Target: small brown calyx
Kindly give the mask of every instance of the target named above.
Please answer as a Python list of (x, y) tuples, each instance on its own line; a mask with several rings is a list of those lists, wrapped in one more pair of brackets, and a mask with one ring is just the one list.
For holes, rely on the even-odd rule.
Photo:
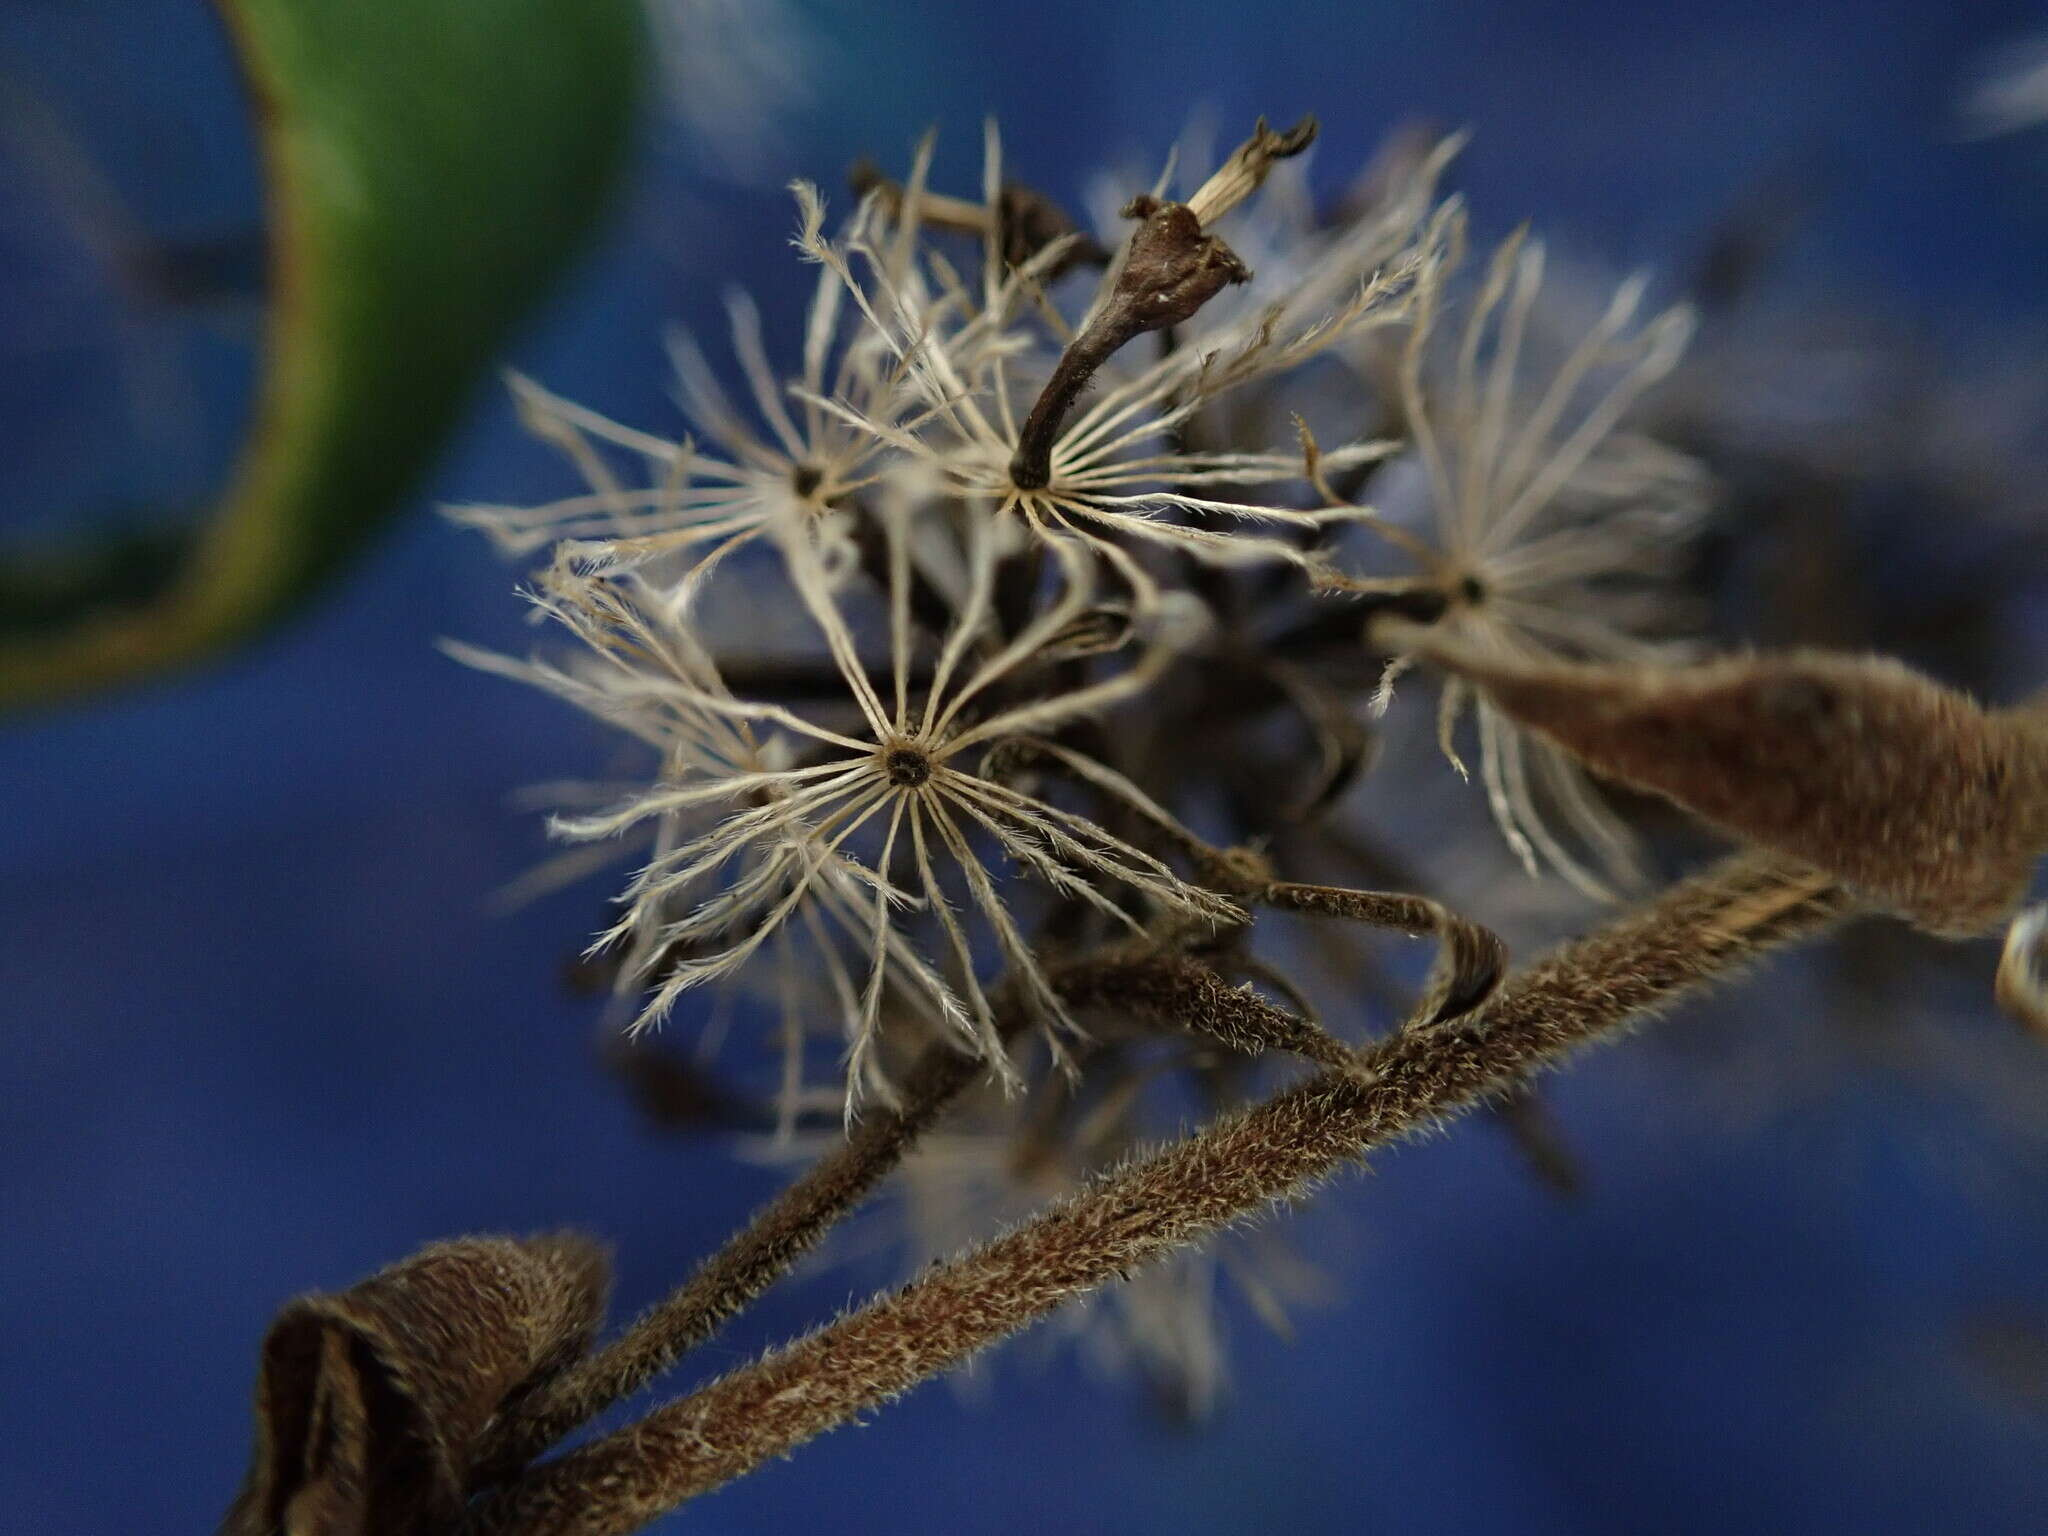
[(1253, 274), (1222, 240), (1206, 233), (1192, 206), (1141, 195), (1125, 206), (1122, 214), (1141, 221), (1131, 240), (1129, 255), (1113, 289), (1112, 308), (1122, 308), (1131, 336), (1185, 322), (1224, 287), (1249, 281)]
[(889, 783), (896, 788), (913, 789), (923, 786), (930, 780), (934, 767), (931, 757), (921, 746), (905, 741), (899, 741), (886, 748), (882, 755), (882, 766)]
[(824, 481), (824, 471), (817, 466), (806, 462), (799, 462), (792, 467), (790, 478), (792, 490), (798, 499), (808, 501), (814, 496)]

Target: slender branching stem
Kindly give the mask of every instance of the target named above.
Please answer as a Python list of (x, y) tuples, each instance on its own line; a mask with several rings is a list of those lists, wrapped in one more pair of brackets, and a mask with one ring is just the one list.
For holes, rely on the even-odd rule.
[(679, 1288), (648, 1311), (617, 1339), (554, 1380), (540, 1396), (504, 1416), (472, 1482), (481, 1487), (505, 1480), (543, 1450), (666, 1371), (788, 1271), (897, 1166), (918, 1137), (981, 1069), (980, 1064), (946, 1045), (929, 1047), (901, 1085), (899, 1106), (864, 1117), (844, 1143), (827, 1154), (769, 1204)]
[(1160, 951), (1083, 962), (1054, 972), (1049, 978), (1066, 1002), (1076, 1008), (1105, 1007), (1142, 1022), (1197, 1034), (1240, 1054), (1255, 1056), (1272, 1050), (1290, 1053), (1326, 1067), (1355, 1071), (1359, 1060), (1357, 1052), (1313, 1021), (1286, 1011), (1246, 988), (1233, 987), (1209, 967), (1187, 957)]
[(548, 1464), (474, 1511), (467, 1530), (478, 1536), (619, 1536), (895, 1396), (1131, 1269), (1295, 1196), (1371, 1151), (1456, 1115), (1770, 949), (1821, 930), (1849, 909), (1850, 900), (1826, 875), (1763, 854), (1736, 855), (1509, 980), (1489, 1004), (1463, 1021), (1404, 1029), (1364, 1056), (1360, 1070), (1322, 1072), (1268, 1101), (1104, 1178), (1029, 1223), (627, 1428)]

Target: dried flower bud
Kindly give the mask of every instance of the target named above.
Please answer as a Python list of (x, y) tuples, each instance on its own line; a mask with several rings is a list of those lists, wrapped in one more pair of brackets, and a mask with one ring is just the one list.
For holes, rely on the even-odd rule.
[(2048, 903), (2025, 908), (2015, 919), (2008, 930), (1996, 978), (1995, 998), (2007, 1013), (2044, 1037), (2048, 1037)]
[(1185, 204), (1148, 195), (1136, 197), (1121, 211), (1141, 221), (1101, 303), (1085, 328), (1066, 349), (1024, 423), (1010, 467), (1012, 483), (1020, 490), (1036, 490), (1049, 483), (1052, 444), (1079, 394), (1102, 363), (1138, 335), (1187, 322), (1226, 286), (1248, 282), (1252, 273), (1222, 240), (1205, 232), (1208, 225), (1256, 191), (1275, 161), (1301, 152), (1314, 139), (1318, 126), (1313, 116), (1276, 135), (1261, 117), (1252, 135)]
[(1249, 281), (1252, 273), (1221, 239), (1204, 233), (1204, 225), (1191, 206), (1141, 195), (1125, 206), (1124, 215), (1141, 221), (1131, 237), (1128, 255), (1115, 280), (1104, 316), (1116, 316), (1112, 325), (1128, 339), (1143, 332), (1162, 329), (1189, 320), (1225, 286)]
[(996, 242), (1006, 264), (1019, 268), (1057, 241), (1067, 240), (1072, 242), (1045, 275), (1047, 281), (1055, 280), (1080, 265), (1106, 267), (1113, 253), (1090, 233), (1079, 228), (1064, 208), (1047, 195), (1031, 187), (1013, 182), (1002, 185), (995, 210)]
[[(1040, 190), (1017, 182), (1002, 183), (993, 206), (923, 190), (919, 197), (919, 214), (924, 225), (991, 238), (1006, 265), (1019, 268), (1056, 242), (1068, 241), (1063, 253), (1043, 274), (1045, 281), (1055, 280), (1080, 265), (1105, 267), (1113, 254), (1090, 233), (1080, 228), (1062, 206)], [(885, 175), (872, 159), (864, 156), (848, 168), (848, 184), (858, 197), (877, 196), (893, 217), (901, 212), (903, 185)]]
[(1425, 657), (1477, 686), (1504, 713), (1547, 736), (1599, 773), (1663, 796), (1726, 830), (1829, 871), (1867, 900), (1936, 933), (1965, 937), (1995, 928), (2023, 897), (2035, 862), (2048, 847), (2048, 734), (2035, 714), (1988, 710), (1891, 660), (1805, 651), (1669, 668), (1522, 663), (1504, 659), (1416, 626), (1383, 620), (1374, 628), (1377, 640)]
[(1050, 481), (1052, 445), (1076, 398), (1103, 363), (1136, 336), (1184, 322), (1226, 286), (1250, 280), (1251, 273), (1222, 240), (1203, 233), (1201, 222), (1186, 204), (1164, 202), (1148, 195), (1131, 200), (1123, 214), (1141, 220), (1107, 294), (1084, 329), (1065, 349), (1021, 429), (1010, 469), (1013, 485), (1022, 490), (1040, 489)]
[(472, 1463), (487, 1428), (505, 1405), (544, 1383), (585, 1351), (600, 1319), (607, 1287), (606, 1262), (596, 1246), (577, 1236), (555, 1235), (526, 1240), (468, 1239), (435, 1245), (337, 1295), (302, 1296), (282, 1309), (264, 1342), (257, 1396), (256, 1444), (248, 1479), (222, 1527), (225, 1536), (436, 1536), (454, 1528), (465, 1506)]

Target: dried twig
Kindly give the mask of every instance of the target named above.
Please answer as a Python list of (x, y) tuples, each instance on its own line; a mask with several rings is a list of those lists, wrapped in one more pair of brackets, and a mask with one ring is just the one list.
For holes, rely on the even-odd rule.
[(1382, 620), (1374, 632), (1390, 644), (1423, 656), (1480, 688), (1495, 706), (1604, 774), (1661, 795), (1745, 839), (1833, 871), (1861, 897), (1940, 935), (1969, 936), (1990, 931), (2011, 916), (2048, 846), (2048, 728), (2032, 709), (1989, 710), (1890, 659), (1810, 651), (1731, 657), (1686, 667), (1538, 664), (1505, 659), (1422, 627)]
[(943, 1044), (930, 1047), (902, 1084), (900, 1105), (863, 1118), (848, 1138), (781, 1193), (670, 1296), (654, 1306), (614, 1342), (570, 1368), (523, 1404), (502, 1415), (479, 1459), (471, 1486), (489, 1486), (513, 1475), (533, 1457), (605, 1409), (644, 1387), (780, 1278), (897, 1165), (916, 1139), (980, 1070), (980, 1064)]
[(1105, 1007), (1149, 1023), (1199, 1034), (1245, 1056), (1273, 1050), (1288, 1052), (1327, 1067), (1356, 1071), (1358, 1054), (1315, 1022), (1279, 1008), (1246, 987), (1233, 987), (1210, 968), (1186, 956), (1152, 950), (1064, 967), (1052, 976), (1053, 984), (1074, 1008)]
[(1849, 898), (1825, 875), (1763, 855), (1741, 855), (1676, 888), (1511, 980), (1493, 1002), (1461, 1024), (1403, 1031), (1367, 1055), (1361, 1072), (1325, 1071), (1265, 1103), (1110, 1176), (1015, 1231), (611, 1436), (534, 1470), (516, 1487), (478, 1507), (465, 1530), (476, 1536), (618, 1536), (881, 1403), (1136, 1266), (1299, 1194), (1349, 1161), (1470, 1107), (1769, 949), (1825, 928), (1849, 907)]

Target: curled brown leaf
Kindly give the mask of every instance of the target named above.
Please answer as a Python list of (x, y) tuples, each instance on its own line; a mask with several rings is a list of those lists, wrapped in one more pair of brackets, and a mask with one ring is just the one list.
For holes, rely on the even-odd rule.
[(489, 1426), (505, 1405), (536, 1389), (586, 1350), (601, 1317), (608, 1285), (607, 1261), (595, 1243), (559, 1233), (530, 1239), (474, 1238), (435, 1244), (339, 1294), (301, 1296), (281, 1310), (264, 1341), (256, 1401), (256, 1443), (246, 1484), (222, 1524), (223, 1536), (428, 1536), (452, 1529), (466, 1503), (469, 1467)]

